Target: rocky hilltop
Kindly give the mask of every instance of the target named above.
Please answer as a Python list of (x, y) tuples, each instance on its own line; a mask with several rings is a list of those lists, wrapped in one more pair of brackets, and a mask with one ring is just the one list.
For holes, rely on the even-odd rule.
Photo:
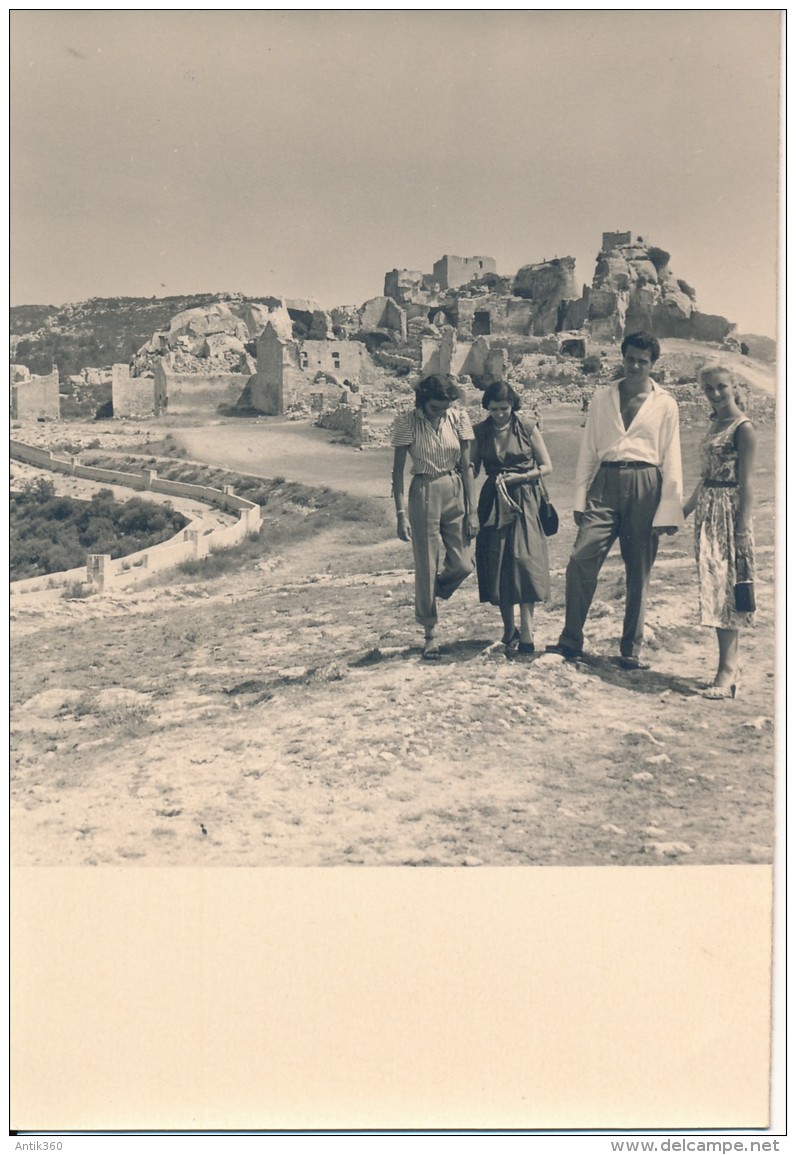
[(62, 305), (28, 305), (12, 307), (9, 312), (11, 360), (25, 365), (33, 374), (47, 374), (56, 365), (63, 379), (84, 369), (109, 366), (115, 362), (128, 362), (151, 337), (154, 331), (167, 328), (175, 314), (191, 308), (208, 306), (224, 300), (226, 295), (206, 293), (158, 298), (130, 297), (94, 298), (81, 302)]
[(249, 377), (257, 373), (258, 343), (270, 321), (273, 329), (278, 317), (289, 318), (286, 332), (277, 335), (291, 346), (280, 359), (300, 372), (312, 366), (328, 374), (339, 368), (353, 380), (360, 378), (361, 344), (368, 350), (368, 373), (400, 378), (427, 371), (434, 358), (433, 343), (450, 350), (448, 371), (468, 376), (481, 388), (490, 378), (490, 363), (498, 374), (536, 348), (528, 342), (554, 337), (557, 343), (544, 353), (567, 353), (584, 359), (595, 348), (619, 343), (626, 332), (644, 328), (661, 337), (712, 343), (773, 361), (776, 346), (765, 338), (741, 338), (730, 319), (700, 312), (695, 289), (672, 269), (669, 252), (628, 231), (603, 233), (592, 279), (579, 293), (574, 257), (565, 256), (523, 265), (512, 275), (500, 275), (492, 258), (446, 255), (434, 262), (431, 273), (398, 268), (385, 273), (383, 293), (357, 306), (340, 306), (326, 312), (315, 301), (266, 295), (255, 299), (236, 293), (156, 298), (99, 298), (66, 306), (22, 306), (11, 309), (11, 361), (35, 376), (57, 371), (62, 385), (81, 392), (96, 369), (105, 369), (109, 385), (111, 364), (128, 365), (134, 379), (154, 376), (159, 365), (172, 374), (240, 374)]
[(737, 328), (726, 317), (701, 313), (698, 308), (695, 290), (683, 279), (676, 277), (670, 266), (670, 254), (639, 236), (634, 239), (630, 233), (604, 233), (602, 249), (597, 257), (592, 287), (588, 293), (589, 307), (588, 312), (590, 333), (595, 340), (619, 340), (625, 332), (646, 329), (661, 337), (676, 337), (706, 341), (725, 341)]

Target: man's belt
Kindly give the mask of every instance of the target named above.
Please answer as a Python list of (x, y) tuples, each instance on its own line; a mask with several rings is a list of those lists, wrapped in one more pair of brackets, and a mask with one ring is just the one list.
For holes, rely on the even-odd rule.
[(634, 469), (659, 468), (656, 466), (647, 462), (633, 460), (631, 461), (602, 461), (601, 468), (622, 469)]

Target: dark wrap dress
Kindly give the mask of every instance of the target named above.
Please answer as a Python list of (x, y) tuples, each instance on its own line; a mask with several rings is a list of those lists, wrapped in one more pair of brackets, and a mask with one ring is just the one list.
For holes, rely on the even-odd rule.
[(550, 596), (550, 578), (547, 540), (539, 522), (540, 489), (536, 480), (510, 485), (508, 493), (521, 510), (509, 525), (500, 526), (487, 523), (495, 521), (497, 494), (495, 479), (503, 470), (536, 464), (531, 439), (534, 426), (529, 427), (514, 413), (504, 459), (499, 458), (495, 447), (494, 426), (491, 417), (475, 426), (474, 431), (480, 460), (487, 476), (479, 496), (478, 513), (481, 528), (476, 539), (476, 565), (480, 601), (498, 605), (543, 602)]

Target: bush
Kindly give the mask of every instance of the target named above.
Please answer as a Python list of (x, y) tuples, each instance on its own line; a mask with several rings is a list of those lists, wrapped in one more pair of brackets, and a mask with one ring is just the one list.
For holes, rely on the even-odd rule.
[(654, 246), (648, 247), (648, 254), (649, 258), (655, 267), (659, 274), (668, 264), (670, 260), (670, 254), (664, 250)]
[(10, 496), (10, 543), (9, 556), (11, 581), (85, 566), (88, 553), (106, 553), (115, 558), (155, 545), (173, 536), (187, 524), (186, 519), (169, 508), (134, 497), (124, 504), (114, 502), (111, 489), (100, 490), (89, 502), (55, 496), (53, 482), (42, 478), (28, 483)]
[(582, 363), (582, 372), (587, 375), (598, 373), (602, 367), (602, 360), (599, 354), (593, 353), (586, 356)]
[(65, 588), (61, 598), (68, 600), (75, 600), (88, 598), (93, 594), (94, 590), (90, 583), (76, 582), (71, 582)]

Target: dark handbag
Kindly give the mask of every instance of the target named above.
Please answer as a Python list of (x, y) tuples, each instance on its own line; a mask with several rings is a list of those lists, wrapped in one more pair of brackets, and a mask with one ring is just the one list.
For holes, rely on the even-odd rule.
[(752, 581), (736, 583), (734, 588), (735, 604), (735, 608), (738, 613), (750, 613), (756, 611), (756, 603), (754, 585)]
[(750, 613), (756, 610), (756, 605), (751, 554), (744, 546), (736, 546), (736, 582), (734, 589), (735, 608), (737, 613)]
[(539, 482), (540, 493), (539, 512), (539, 517), (541, 526), (544, 534), (549, 537), (553, 536), (558, 532), (559, 526), (559, 516), (549, 497), (547, 489), (543, 480), (540, 475)]

